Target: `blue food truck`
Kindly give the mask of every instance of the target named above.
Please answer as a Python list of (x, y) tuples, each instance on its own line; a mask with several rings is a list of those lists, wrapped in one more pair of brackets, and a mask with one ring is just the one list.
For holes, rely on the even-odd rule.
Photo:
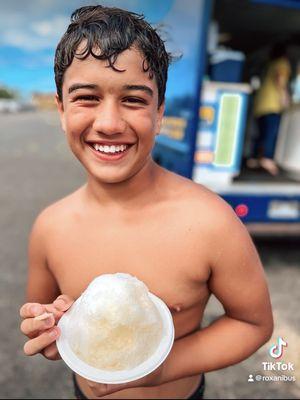
[[(167, 42), (170, 51), (177, 54), (182, 52), (183, 57), (174, 63), (170, 69), (166, 100), (166, 111), (161, 132), (157, 139), (153, 154), (154, 159), (163, 166), (210, 188), (226, 200), (252, 232), (281, 233), (299, 232), (300, 211), (300, 140), (297, 117), (300, 112), (298, 105), (293, 105), (286, 112), (282, 121), (276, 154), (276, 160), (281, 167), (281, 172), (277, 178), (264, 172), (247, 170), (243, 162), (249, 148), (249, 134), (255, 125), (251, 113), (254, 85), (250, 84), (252, 72), (254, 77), (262, 67), (266, 50), (273, 42), (289, 35), (296, 38), (300, 33), (300, 1), (296, 0), (192, 0), (181, 1), (175, 0), (163, 2), (166, 8), (161, 19), (169, 29), (172, 40)], [(300, 58), (300, 49), (295, 45), (294, 58)], [(245, 79), (245, 68), (250, 71)]]

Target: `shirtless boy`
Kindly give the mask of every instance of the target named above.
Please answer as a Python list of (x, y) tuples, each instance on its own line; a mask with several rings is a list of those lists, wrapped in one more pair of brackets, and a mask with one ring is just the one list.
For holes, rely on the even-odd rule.
[[(224, 201), (204, 187), (159, 167), (150, 156), (155, 137), (159, 132), (164, 109), (164, 96), (168, 65), (170, 60), (163, 43), (154, 30), (142, 19), (126, 11), (95, 6), (81, 8), (73, 15), (72, 22), (58, 46), (55, 61), (57, 92), (57, 103), (63, 129), (71, 149), (87, 171), (87, 183), (70, 195), (47, 208), (38, 216), (31, 234), (29, 250), (29, 273), (26, 304), (21, 307), (21, 330), (29, 338), (23, 349), (27, 355), (42, 354), (51, 361), (59, 358), (55, 342), (60, 333), (55, 323), (94, 278), (104, 273), (126, 272), (145, 282), (151, 292), (158, 296), (169, 306), (174, 320), (176, 339), (170, 354), (162, 366), (153, 373), (137, 381), (122, 385), (104, 385), (88, 381), (76, 375), (76, 386), (86, 398), (134, 399), (199, 398), (203, 373), (226, 367), (246, 359), (270, 338), (273, 325), (269, 295), (262, 266), (253, 244), (243, 225)], [(200, 328), (205, 307), (212, 292), (224, 306), (224, 315), (205, 328)], [(55, 315), (41, 321), (33, 318), (47, 312), (51, 312)]]

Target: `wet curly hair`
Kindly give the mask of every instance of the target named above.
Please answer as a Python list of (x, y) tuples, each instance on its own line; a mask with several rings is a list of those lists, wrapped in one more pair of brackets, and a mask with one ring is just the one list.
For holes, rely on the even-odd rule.
[(84, 59), (91, 55), (97, 59), (102, 60), (107, 60), (110, 67), (116, 71), (123, 72), (118, 69), (114, 65), (120, 53), (133, 47), (139, 50), (143, 56), (143, 68), (144, 72), (148, 72), (150, 79), (155, 78), (158, 90), (158, 107), (163, 103), (165, 96), (168, 68), (172, 60), (172, 55), (166, 51), (164, 42), (154, 28), (145, 20), (143, 15), (112, 7), (106, 7), (99, 5), (94, 6), (84, 6), (74, 11), (71, 16), (71, 22), (56, 48), (54, 64), (55, 81), (57, 90), (58, 97), (62, 102), (62, 90), (64, 74), (66, 70), (71, 64), (74, 58)]

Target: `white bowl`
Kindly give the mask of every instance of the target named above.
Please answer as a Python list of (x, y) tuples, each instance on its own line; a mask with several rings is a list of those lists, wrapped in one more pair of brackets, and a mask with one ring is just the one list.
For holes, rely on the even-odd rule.
[[(70, 316), (69, 310), (63, 315), (58, 324), (61, 331), (61, 335), (56, 341), (58, 350), (65, 363), (77, 374), (89, 380), (100, 383), (111, 384), (118, 384), (125, 383), (139, 379), (149, 374), (161, 365), (167, 357), (174, 343), (174, 328), (172, 316), (166, 304), (159, 298), (153, 294), (149, 293), (150, 297), (157, 309), (161, 317), (163, 325), (161, 340), (155, 352), (146, 360), (134, 368), (120, 371), (111, 371), (103, 370), (90, 366), (75, 355), (67, 340), (68, 324)], [(79, 301), (79, 297), (74, 304)]]

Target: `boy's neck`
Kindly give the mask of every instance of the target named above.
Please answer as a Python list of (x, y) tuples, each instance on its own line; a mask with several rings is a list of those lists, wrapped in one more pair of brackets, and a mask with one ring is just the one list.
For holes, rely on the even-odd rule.
[(163, 169), (156, 164), (151, 158), (139, 172), (125, 181), (118, 183), (103, 183), (98, 181), (92, 177), (88, 176), (87, 184), (85, 186), (85, 192), (89, 199), (106, 208), (114, 207), (121, 208), (126, 207), (126, 209), (131, 208), (141, 208), (145, 205), (149, 204), (150, 199), (153, 200), (157, 193), (156, 189), (158, 186), (158, 178), (163, 174)]

